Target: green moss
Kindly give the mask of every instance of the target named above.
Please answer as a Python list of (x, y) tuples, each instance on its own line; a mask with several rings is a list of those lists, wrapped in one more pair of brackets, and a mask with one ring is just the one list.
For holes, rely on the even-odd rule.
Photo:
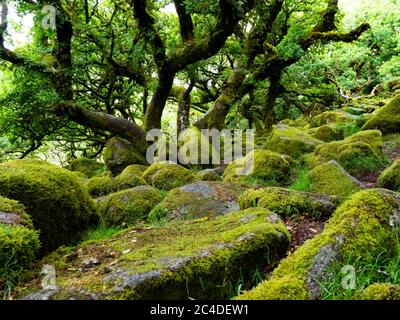
[(281, 124), (291, 127), (297, 128), (301, 130), (308, 130), (310, 126), (310, 119), (307, 117), (302, 116), (302, 117), (297, 118), (296, 120), (286, 119), (280, 122), (280, 124)]
[(329, 125), (323, 125), (320, 127), (316, 128), (314, 132), (310, 136), (321, 141), (327, 142), (336, 141), (341, 139), (341, 135), (339, 133), (336, 129)]
[[(284, 225), (274, 213), (258, 207), (211, 219), (190, 221), (186, 223), (179, 222), (160, 227), (129, 229), (110, 240), (90, 243), (78, 247), (71, 252), (54, 254), (46, 259), (46, 263), (54, 265), (57, 270), (58, 288), (79, 288), (90, 292), (99, 294), (105, 299), (225, 299), (232, 296), (239, 279), (245, 289), (254, 284), (252, 278), (255, 270), (273, 266), (285, 253), (289, 244), (290, 236)], [(98, 258), (99, 263), (85, 270), (84, 275), (79, 269), (88, 258)], [(25, 292), (35, 291), (35, 282), (30, 282), (29, 286), (21, 286), (18, 295), (23, 297)], [(66, 260), (73, 261), (66, 264), (62, 262)]]
[(327, 111), (321, 114), (316, 116), (311, 119), (311, 127), (320, 127), (326, 124), (327, 124), (344, 125), (342, 124), (352, 125), (359, 124), (363, 122), (363, 117), (361, 116), (356, 116), (348, 113), (342, 110), (336, 110), (334, 111)]
[(159, 191), (149, 186), (140, 186), (135, 188), (130, 189), (111, 194), (98, 200), (98, 207), (102, 222), (107, 226), (128, 226), (136, 224), (137, 222), (146, 218), (149, 213), (156, 205), (162, 201), (162, 198)]
[(85, 186), (89, 193), (93, 197), (99, 197), (107, 195), (111, 193), (127, 189), (146, 184), (146, 182), (140, 177), (136, 175), (131, 174), (127, 174), (123, 175), (122, 174), (114, 178), (108, 176), (100, 177), (95, 177), (91, 179), (87, 182)]
[(170, 190), (190, 183), (194, 181), (194, 177), (193, 173), (189, 170), (177, 164), (170, 162), (158, 162), (153, 164), (144, 172), (142, 177), (151, 185), (157, 188), (161, 189)]
[(316, 193), (339, 196), (341, 198), (345, 198), (361, 190), (361, 183), (347, 173), (337, 162), (333, 160), (318, 166), (310, 171), (310, 177), (312, 186), (310, 191)]
[(28, 160), (16, 160), (0, 164), (0, 195), (17, 200), (25, 205), (27, 211), (31, 217), (35, 228), (40, 231), (40, 239), (42, 243), (42, 252), (47, 252), (54, 249), (63, 244), (72, 243), (78, 241), (83, 231), (97, 222), (98, 218), (94, 204), (92, 200), (87, 192), (78, 181), (75, 175), (66, 170), (42, 161)]
[(278, 214), (283, 217), (306, 213), (314, 217), (329, 216), (335, 209), (338, 202), (337, 198), (297, 191), (281, 188), (269, 187), (267, 188), (254, 190), (254, 189), (246, 190), (239, 198), (240, 209), (255, 207), (260, 207), (268, 209)]
[(107, 142), (107, 145), (103, 153), (103, 157), (104, 161), (111, 172), (115, 175), (120, 173), (128, 166), (134, 164), (146, 164), (146, 160), (144, 156), (138, 152), (132, 144), (128, 141), (124, 139), (118, 137), (114, 137)]
[(40, 245), (38, 232), (32, 229), (32, 223), (29, 217), (26, 213), (23, 205), (14, 200), (0, 197), (0, 295), (4, 296), (8, 294), (10, 289), (17, 284), (20, 278), (21, 272), (25, 269), (30, 267), (34, 261)]
[(92, 197), (98, 197), (107, 195), (114, 192), (118, 191), (118, 189), (116, 185), (114, 180), (110, 177), (94, 177), (87, 181), (85, 185), (86, 190), (87, 190)]
[(106, 170), (106, 166), (103, 164), (92, 159), (82, 158), (77, 158), (79, 159), (74, 159), (70, 164), (68, 168), (69, 170), (82, 173), (87, 177), (92, 178), (90, 177), (96, 176), (100, 174), (104, 171)]
[(117, 187), (117, 190), (123, 190), (147, 184), (145, 180), (140, 176), (133, 174), (127, 174), (123, 175), (121, 174), (114, 179), (114, 181)]
[(391, 100), (383, 107), (377, 111), (374, 115), (362, 128), (362, 130), (378, 129), (385, 134), (395, 133), (399, 133), (400, 123), (400, 95), (397, 95)]
[(248, 154), (243, 158), (237, 160), (229, 164), (223, 175), (224, 182), (229, 182), (241, 180), (248, 177), (259, 179), (266, 181), (272, 181), (283, 182), (289, 179), (288, 173), (290, 170), (293, 161), (290, 157), (268, 150), (254, 150)]
[(195, 180), (200, 181), (220, 181), (221, 179), (221, 177), (217, 174), (215, 170), (211, 169), (207, 169), (199, 172), (195, 174)]
[(382, 172), (378, 179), (378, 186), (384, 188), (400, 192), (400, 159), (398, 159), (389, 167)]
[(312, 154), (304, 156), (308, 165), (312, 168), (329, 161), (334, 160), (338, 161), (340, 165), (344, 167), (350, 174), (359, 175), (372, 172), (382, 167), (384, 162), (384, 157), (382, 151), (382, 136), (379, 130), (371, 130), (358, 133), (341, 141), (332, 142), (324, 145), (318, 146)]
[(364, 290), (360, 296), (360, 300), (400, 300), (400, 285), (394, 285), (387, 283), (377, 283), (371, 285)]
[[(329, 278), (329, 270), (334, 265), (340, 266), (344, 261), (350, 265), (359, 260), (373, 261), (384, 252), (388, 253), (394, 250), (395, 236), (392, 226), (389, 224), (395, 208), (399, 205), (396, 194), (383, 189), (372, 189), (357, 193), (339, 207), (325, 226), (324, 231), (313, 239), (307, 241), (298, 249), (281, 262), (279, 266), (273, 271), (271, 278), (250, 291), (244, 293), (237, 299), (297, 299), (317, 299), (321, 297), (321, 284)], [(290, 286), (291, 290), (296, 296), (288, 296), (286, 286)]]
[(128, 166), (122, 171), (121, 176), (129, 175), (133, 175), (142, 176), (144, 172), (148, 167), (144, 165), (132, 165)]
[(319, 145), (323, 144), (323, 142), (312, 137), (307, 133), (296, 128), (289, 127), (284, 125), (278, 125), (269, 136), (265, 145), (265, 148), (270, 150), (289, 155), (295, 158), (300, 156), (305, 153), (311, 152)]

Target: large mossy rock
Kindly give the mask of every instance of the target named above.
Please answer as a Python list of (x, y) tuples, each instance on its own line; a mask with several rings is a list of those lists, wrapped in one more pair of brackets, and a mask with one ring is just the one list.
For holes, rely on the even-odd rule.
[(142, 220), (146, 219), (148, 214), (156, 205), (162, 201), (162, 198), (158, 190), (149, 186), (139, 186), (134, 188), (122, 191), (108, 195), (108, 196), (97, 199), (98, 210), (103, 223), (108, 226), (131, 226)]
[(224, 172), (223, 177), (223, 182), (232, 182), (241, 180), (247, 177), (263, 180), (267, 182), (283, 182), (288, 180), (290, 173), (290, 169), (293, 162), (291, 157), (268, 150), (254, 150), (248, 154), (243, 158), (236, 160), (229, 164)]
[(129, 165), (122, 171), (121, 176), (133, 175), (142, 176), (144, 172), (148, 167), (144, 165)]
[(367, 287), (358, 298), (361, 300), (400, 300), (400, 285), (391, 284), (387, 283), (376, 283)]
[(308, 165), (312, 168), (331, 160), (335, 160), (348, 171), (352, 174), (375, 171), (383, 166), (382, 139), (382, 135), (380, 131), (376, 130), (371, 130), (367, 131), (361, 131), (341, 141), (336, 141), (318, 146), (312, 154), (306, 155), (304, 157)]
[(77, 179), (75, 175), (69, 171), (43, 161), (31, 160), (16, 160), (0, 164), (0, 195), (12, 199), (14, 199), (25, 205), (27, 212), (31, 217), (35, 228), (40, 232), (40, 238), (42, 245), (42, 254), (57, 248), (61, 245), (74, 243), (79, 240), (82, 233), (88, 228), (97, 223), (98, 218), (95, 206), (93, 201), (88, 193)]
[(282, 261), (278, 267), (274, 270), (269, 280), (263, 282), (252, 290), (240, 295), (237, 299), (287, 300), (321, 299), (322, 285), (329, 281), (333, 281), (331, 277), (335, 274), (339, 274), (342, 279), (341, 268), (345, 265), (355, 265), (360, 258), (366, 264), (370, 263), (375, 264), (378, 257), (385, 259), (395, 254), (396, 232), (399, 228), (398, 221), (398, 215), (400, 202), (399, 195), (384, 189), (373, 189), (360, 192), (352, 196), (338, 208), (325, 226), (323, 232), (305, 243), (292, 254)]
[(279, 153), (288, 155), (295, 158), (300, 156), (305, 153), (312, 152), (319, 145), (323, 144), (323, 142), (312, 137), (306, 132), (296, 128), (291, 127), (284, 125), (278, 125), (268, 137), (265, 146), (265, 148)]
[(369, 120), (365, 124), (362, 128), (362, 130), (367, 130), (376, 129), (380, 130), (383, 134), (398, 133), (400, 132), (400, 95), (397, 95), (386, 105), (377, 111), (376, 112), (373, 117)]
[(106, 168), (105, 164), (96, 161), (96, 160), (84, 158), (77, 158), (79, 159), (75, 159), (69, 164), (68, 168), (70, 171), (83, 173), (85, 176), (90, 178), (98, 175), (105, 171), (106, 171), (107, 168)]
[(168, 220), (175, 219), (193, 219), (205, 217), (212, 217), (229, 213), (239, 210), (238, 197), (247, 187), (239, 184), (216, 182), (204, 182), (198, 182), (172, 190), (162, 202), (153, 209), (149, 216), (150, 221), (159, 220), (164, 218)]
[(286, 217), (301, 214), (306, 214), (318, 218), (322, 216), (330, 216), (334, 211), (339, 203), (339, 199), (336, 197), (332, 197), (325, 195), (315, 194), (307, 192), (301, 192), (288, 189), (273, 187), (269, 187), (261, 189), (251, 189), (244, 192), (239, 199), (240, 208), (242, 209), (254, 207), (260, 207), (268, 209), (278, 214), (283, 217)]
[[(247, 287), (252, 285), (255, 270), (270, 268), (284, 256), (290, 242), (290, 234), (277, 215), (265, 209), (257, 208), (237, 212), (207, 220), (192, 221), (191, 223), (176, 223), (153, 228), (129, 229), (109, 240), (89, 243), (77, 247), (71, 252), (59, 251), (46, 258), (46, 263), (56, 266), (59, 291), (67, 288), (74, 291), (84, 290), (102, 299), (146, 300), (151, 299), (165, 300), (178, 299), (226, 299), (235, 295), (235, 289), (228, 284), (236, 284), (240, 280)], [(18, 291), (19, 296), (30, 294), (27, 298), (40, 297), (40, 288), (34, 281), (27, 286), (21, 286)], [(97, 263), (88, 264), (89, 260)]]
[(378, 179), (378, 186), (384, 188), (399, 192), (400, 192), (400, 159), (398, 159), (390, 166), (384, 170), (381, 174)]
[(111, 172), (115, 175), (120, 173), (128, 166), (134, 164), (138, 164), (145, 165), (147, 162), (145, 157), (137, 151), (133, 145), (128, 141), (124, 139), (118, 137), (114, 137), (108, 141), (105, 149), (103, 153), (103, 159), (105, 163)]
[(308, 130), (310, 127), (310, 120), (312, 120), (308, 117), (302, 116), (294, 120), (288, 119), (287, 119), (280, 121), (278, 125), (280, 124), (285, 125), (291, 127), (297, 128), (301, 130)]
[(99, 197), (103, 196), (120, 191), (136, 187), (137, 186), (146, 185), (145, 180), (139, 176), (132, 174), (121, 174), (114, 178), (109, 176), (99, 177), (94, 177), (89, 180), (84, 184), (86, 189), (92, 197)]
[(320, 127), (311, 129), (309, 130), (313, 130), (311, 134), (310, 132), (311, 137), (324, 142), (329, 142), (336, 141), (341, 139), (341, 135), (340, 134), (333, 126), (329, 125), (323, 125)]
[(220, 181), (221, 179), (221, 177), (215, 169), (205, 169), (195, 174), (195, 180), (200, 181)]
[(363, 120), (363, 116), (357, 116), (349, 113), (343, 110), (336, 110), (334, 111), (327, 111), (316, 116), (311, 119), (311, 127), (315, 128), (320, 127), (324, 125), (358, 125), (362, 124)]
[(311, 192), (317, 192), (321, 194), (333, 195), (338, 196), (342, 198), (346, 198), (350, 195), (359, 191), (364, 187), (362, 183), (345, 171), (345, 169), (338, 164), (335, 160), (329, 161), (316, 167), (309, 172), (311, 184)]
[(22, 270), (31, 267), (36, 257), (40, 245), (38, 232), (33, 229), (33, 225), (29, 217), (26, 213), (23, 205), (16, 201), (0, 197), (0, 293), (3, 298), (9, 286), (13, 286), (18, 282)]
[(144, 173), (142, 177), (151, 185), (157, 188), (166, 190), (170, 190), (184, 185), (190, 183), (194, 180), (194, 174), (189, 170), (184, 167), (179, 165), (175, 163), (165, 161), (163, 162), (157, 162), (148, 167)]

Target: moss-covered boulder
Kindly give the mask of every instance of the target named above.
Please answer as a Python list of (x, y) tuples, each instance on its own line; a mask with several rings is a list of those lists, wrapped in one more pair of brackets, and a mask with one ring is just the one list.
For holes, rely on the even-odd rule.
[(373, 189), (360, 192), (352, 196), (336, 210), (331, 218), (325, 226), (323, 232), (305, 243), (293, 253), (283, 260), (273, 272), (269, 280), (263, 282), (252, 290), (240, 295), (237, 299), (286, 300), (319, 299), (322, 294), (322, 285), (334, 281), (333, 277), (338, 274), (341, 280), (344, 276), (340, 271), (344, 265), (355, 265), (356, 262), (375, 263), (377, 257), (386, 258), (394, 254), (396, 239), (396, 233), (394, 229), (399, 228), (398, 222), (398, 213), (400, 202), (398, 195), (385, 189)]
[(69, 171), (43, 161), (29, 160), (16, 160), (0, 164), (0, 195), (12, 199), (14, 199), (25, 205), (27, 212), (31, 216), (34, 226), (40, 233), (40, 238), (42, 245), (42, 252), (46, 253), (64, 244), (70, 244), (79, 240), (82, 233), (89, 227), (98, 222), (96, 209), (93, 201), (88, 193), (77, 179), (75, 175)]
[(302, 116), (294, 120), (288, 119), (283, 120), (278, 123), (284, 125), (291, 127), (297, 128), (301, 130), (308, 130), (310, 127), (310, 120), (312, 120), (308, 117)]
[(314, 131), (311, 133), (311, 137), (321, 141), (328, 142), (336, 141), (341, 139), (341, 135), (340, 134), (333, 126), (329, 125), (323, 125), (320, 127), (311, 129), (309, 129)]
[(375, 130), (359, 132), (341, 141), (336, 141), (318, 146), (312, 154), (306, 155), (303, 157), (311, 168), (315, 167), (331, 160), (335, 160), (351, 174), (357, 175), (361, 173), (374, 171), (383, 166), (382, 139), (381, 131)]
[(306, 132), (296, 128), (290, 127), (283, 125), (278, 125), (268, 137), (267, 142), (266, 140), (265, 148), (282, 154), (286, 154), (290, 156), (295, 158), (300, 156), (305, 153), (312, 152), (319, 145), (323, 144), (323, 142), (312, 137)]
[(146, 185), (145, 180), (139, 176), (132, 174), (127, 174), (123, 175), (121, 174), (114, 178), (109, 176), (95, 177), (92, 178), (86, 182), (85, 186), (90, 195), (95, 198), (103, 196), (120, 191), (136, 187), (137, 186)]
[(171, 191), (164, 200), (151, 211), (149, 218), (152, 221), (163, 219), (171, 220), (174, 219), (189, 219), (207, 217), (212, 217), (229, 213), (239, 210), (238, 197), (247, 187), (243, 185), (231, 183), (213, 182), (198, 182), (175, 189)]
[(135, 224), (141, 220), (145, 220), (150, 211), (159, 203), (163, 200), (158, 190), (149, 186), (139, 186), (134, 188), (114, 193), (102, 198), (97, 199), (98, 210), (103, 223), (108, 226), (130, 226)]
[(376, 129), (380, 130), (383, 134), (398, 133), (400, 132), (400, 95), (397, 95), (383, 107), (377, 111), (371, 119), (365, 123), (361, 130), (367, 130)]
[(0, 295), (5, 298), (6, 291), (15, 285), (19, 280), (20, 275), (23, 269), (30, 268), (35, 259), (40, 245), (38, 232), (34, 230), (30, 218), (26, 213), (23, 205), (16, 201), (0, 197)]
[(111, 177), (94, 177), (92, 178), (86, 182), (85, 187), (91, 196), (95, 198), (98, 197), (104, 196), (117, 191), (116, 185), (113, 178)]
[(83, 173), (87, 177), (92, 178), (90, 177), (96, 176), (107, 170), (105, 164), (96, 161), (96, 160), (85, 158), (77, 158), (79, 159), (75, 159), (69, 164), (68, 169), (75, 172), (79, 172)]
[(291, 157), (268, 150), (254, 150), (248, 154), (243, 158), (234, 161), (228, 165), (223, 174), (223, 182), (229, 182), (241, 180), (249, 177), (266, 181), (267, 182), (282, 182), (287, 181), (293, 160)]
[(268, 209), (284, 217), (300, 214), (307, 214), (314, 217), (329, 216), (334, 212), (339, 202), (338, 198), (325, 195), (313, 194), (314, 193), (296, 191), (288, 189), (273, 187), (269, 187), (261, 189), (251, 189), (244, 192), (239, 198), (240, 209), (255, 207), (260, 207)]
[(122, 175), (122, 174), (115, 177), (114, 182), (116, 186), (117, 190), (123, 190), (147, 184), (145, 180), (140, 176), (133, 174), (128, 174)]
[[(59, 289), (84, 290), (96, 295), (100, 299), (137, 299), (141, 300), (154, 299), (166, 300), (175, 299), (226, 299), (235, 295), (235, 287), (239, 280), (246, 289), (253, 285), (255, 270), (273, 267), (285, 253), (290, 243), (290, 235), (277, 215), (265, 209), (257, 208), (237, 212), (207, 220), (199, 220), (188, 223), (175, 223), (160, 227), (128, 229), (109, 240), (88, 243), (77, 247), (71, 252), (59, 251), (46, 258), (46, 263), (54, 265), (57, 271), (57, 282)], [(40, 293), (40, 283), (32, 281), (17, 290), (18, 296)], [(97, 263), (88, 264), (89, 260)]]
[(347, 112), (343, 110), (337, 110), (333, 111), (327, 111), (312, 118), (311, 121), (311, 127), (320, 127), (327, 124), (342, 125), (359, 125), (363, 123), (363, 117), (354, 115)]
[(316, 167), (312, 170), (309, 173), (311, 184), (311, 191), (323, 194), (339, 196), (341, 198), (345, 198), (354, 193), (358, 192), (364, 187), (362, 183), (345, 171), (345, 169), (338, 164), (334, 159), (330, 161)]
[(398, 159), (390, 166), (384, 170), (381, 174), (378, 179), (378, 186), (384, 188), (400, 192), (400, 159)]
[(144, 165), (129, 165), (122, 171), (121, 176), (132, 175), (142, 176), (144, 172), (148, 167)]
[(358, 298), (361, 300), (400, 300), (400, 285), (396, 285), (387, 283), (376, 283), (367, 287)]
[(165, 161), (163, 162), (157, 162), (153, 164), (144, 172), (142, 177), (146, 180), (146, 182), (155, 187), (161, 189), (170, 190), (184, 185), (190, 183), (194, 180), (194, 174), (189, 170), (184, 167), (179, 165), (175, 163)]
[[(191, 127), (181, 132), (180, 131), (178, 144), (179, 152), (180, 156), (179, 157), (181, 163), (186, 164), (190, 167), (200, 167), (199, 165), (204, 159), (208, 163), (212, 163), (212, 158), (217, 159), (220, 155), (220, 150), (216, 150), (213, 145), (210, 141), (210, 137), (202, 133), (202, 131), (195, 127)], [(219, 140), (222, 138), (216, 135), (215, 139)], [(215, 140), (214, 143), (218, 143)]]
[(195, 180), (202, 181), (220, 181), (221, 179), (220, 175), (213, 169), (206, 169), (196, 173), (195, 178)]
[(145, 165), (147, 162), (145, 157), (137, 151), (133, 145), (128, 141), (124, 139), (118, 137), (114, 137), (108, 141), (105, 149), (103, 153), (103, 158), (105, 163), (111, 172), (115, 175), (120, 173), (128, 166), (134, 164), (138, 164)]

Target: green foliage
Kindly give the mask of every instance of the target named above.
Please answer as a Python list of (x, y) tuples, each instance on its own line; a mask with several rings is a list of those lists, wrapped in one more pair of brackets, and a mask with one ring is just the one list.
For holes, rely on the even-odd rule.
[(111, 239), (113, 237), (121, 231), (122, 231), (122, 228), (117, 226), (108, 227), (103, 224), (99, 224), (98, 228), (94, 228), (89, 230), (84, 234), (82, 238), (82, 242), (99, 241)]
[(59, 131), (65, 124), (64, 120), (56, 117), (50, 106), (57, 102), (58, 98), (51, 85), (43, 76), (20, 69), (14, 71), (12, 82), (12, 88), (2, 95), (0, 95), (0, 136), (3, 141), (3, 147), (0, 151), (0, 159), (9, 157), (8, 154), (15, 155), (19, 155), (24, 154), (27, 149), (35, 150), (43, 144), (45, 140), (51, 140), (56, 138)]
[(297, 167), (293, 170), (294, 172), (295, 179), (293, 183), (291, 184), (290, 189), (297, 191), (310, 192), (312, 189), (312, 182), (309, 171), (307, 168), (301, 167)]

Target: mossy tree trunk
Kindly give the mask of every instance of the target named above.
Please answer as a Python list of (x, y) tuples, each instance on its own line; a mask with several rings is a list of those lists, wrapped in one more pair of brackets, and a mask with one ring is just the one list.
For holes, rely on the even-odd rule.
[(192, 79), (187, 89), (183, 88), (181, 89), (183, 90), (178, 91), (178, 101), (177, 124), (177, 132), (179, 133), (183, 131), (189, 127), (190, 125), (190, 119), (191, 99), (191, 95), (190, 95), (194, 87), (195, 83), (194, 79)]
[[(42, 74), (49, 77), (52, 81), (60, 97), (60, 103), (54, 109), (55, 113), (79, 124), (98, 130), (118, 135), (131, 141), (139, 150), (144, 151), (145, 139), (145, 134), (148, 130), (161, 127), (162, 114), (171, 91), (176, 74), (190, 65), (213, 56), (221, 49), (238, 24), (254, 6), (255, 0), (244, 0), (240, 4), (229, 0), (218, 0), (219, 7), (215, 17), (216, 22), (209, 32), (200, 38), (195, 39), (191, 14), (183, 0), (174, 0), (179, 20), (182, 43), (182, 49), (167, 54), (167, 49), (163, 39), (160, 35), (155, 19), (150, 12), (150, 6), (146, 0), (132, 0), (128, 2), (140, 31), (140, 35), (149, 47), (157, 70), (157, 84), (149, 105), (145, 104), (146, 108), (143, 128), (131, 121), (106, 113), (82, 109), (74, 99), (74, 79), (72, 41), (74, 34), (74, 25), (70, 15), (72, 10), (68, 11), (60, 0), (55, 0), (52, 4), (57, 7), (55, 49), (53, 55), (56, 61), (52, 66), (32, 61), (4, 47), (4, 39), (3, 35), (7, 28), (8, 5), (1, 1), (0, 48), (0, 59)], [(150, 80), (141, 67), (135, 67), (130, 65), (129, 61), (119, 61), (96, 36), (88, 31), (87, 39), (93, 43), (103, 51), (104, 59), (115, 76), (127, 78), (146, 89)], [(89, 14), (88, 1), (84, 10), (87, 24)], [(32, 6), (36, 3), (25, 1)], [(190, 101), (188, 96), (185, 100)]]
[[(283, 40), (289, 29), (288, 24), (288, 19), (280, 19), (280, 25), (276, 26), (279, 36), (275, 34), (276, 30), (272, 28), (280, 13), (286, 14), (283, 8), (283, 1), (277, 0), (271, 3), (268, 7), (264, 8), (267, 14), (252, 30), (245, 41), (244, 56), (240, 58), (248, 61), (246, 66), (241, 71), (242, 77), (242, 81), (232, 82), (232, 79), (235, 75), (235, 70), (228, 82), (232, 86), (228, 86), (223, 90), (211, 109), (195, 124), (198, 128), (220, 128), (224, 126), (225, 119), (230, 109), (234, 103), (242, 98), (251, 91), (256, 89), (255, 82), (269, 81), (269, 87), (263, 112), (263, 123), (266, 130), (270, 129), (273, 123), (273, 109), (277, 98), (284, 92), (284, 88), (281, 84), (281, 76), (284, 69), (292, 65), (301, 59), (302, 55), (286, 58), (279, 55), (276, 50), (276, 46)], [(339, 9), (337, 0), (329, 0), (326, 10), (321, 13), (321, 19), (310, 31), (306, 36), (299, 40), (297, 44), (301, 47), (304, 53), (314, 44), (319, 43), (324, 43), (332, 41), (351, 42), (356, 40), (366, 31), (370, 28), (369, 24), (364, 23), (347, 33), (336, 32), (335, 17)], [(262, 57), (263, 62), (256, 65), (254, 63), (257, 57)], [(269, 43), (266, 39), (274, 39), (279, 38), (276, 42)]]

